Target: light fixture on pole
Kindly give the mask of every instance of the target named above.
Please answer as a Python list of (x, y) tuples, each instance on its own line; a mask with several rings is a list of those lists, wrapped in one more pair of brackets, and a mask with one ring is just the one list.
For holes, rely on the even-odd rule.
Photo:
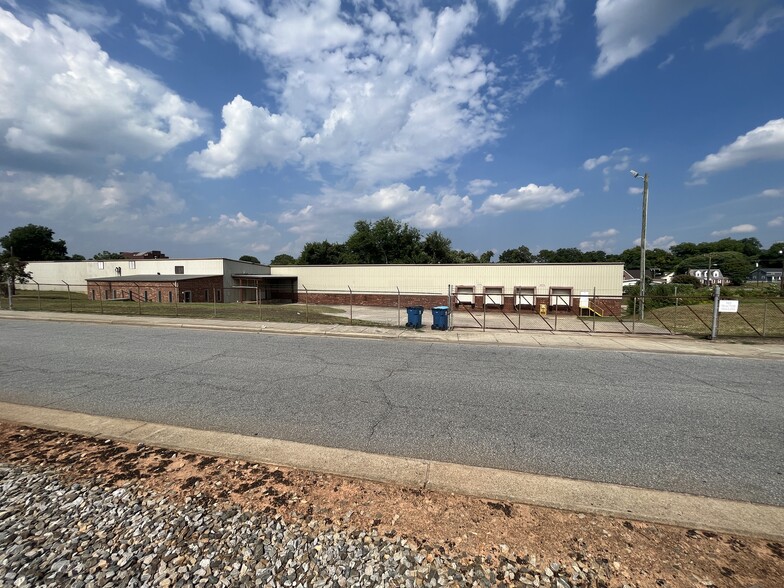
[(643, 190), (642, 221), (640, 249), (641, 247), (640, 278), (640, 320), (644, 320), (644, 307), (646, 284), (645, 286), (646, 268), (645, 264), (646, 258), (646, 243), (647, 221), (648, 196), (649, 184), (649, 176), (647, 172), (642, 176), (636, 170), (630, 170), (630, 173), (636, 178), (642, 177), (644, 185)]

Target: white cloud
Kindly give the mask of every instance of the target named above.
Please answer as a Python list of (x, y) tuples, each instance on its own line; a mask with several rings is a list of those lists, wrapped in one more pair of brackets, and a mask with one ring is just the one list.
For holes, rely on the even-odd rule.
[(757, 227), (753, 225), (749, 224), (740, 224), (732, 227), (728, 229), (712, 231), (711, 236), (724, 236), (734, 234), (739, 234), (752, 233), (756, 231)]
[(467, 190), (468, 194), (472, 196), (476, 196), (481, 195), (487, 193), (491, 189), (496, 186), (496, 182), (488, 179), (475, 179), (468, 182)]
[(771, 220), (767, 223), (767, 226), (772, 227), (777, 227), (784, 226), (784, 216), (778, 216)]
[(666, 236), (659, 237), (653, 240), (649, 245), (654, 248), (660, 248), (666, 250), (673, 246), (677, 244), (673, 236), (665, 235)]
[(485, 162), (490, 163), (494, 161), (494, 155), (491, 153), (487, 153), (484, 159)]
[(223, 117), (224, 125), (219, 143), (209, 142), (205, 150), (191, 154), (188, 159), (189, 165), (208, 178), (233, 177), (246, 170), (269, 165), (278, 166), (289, 160), (297, 159), (297, 150), (303, 131), (301, 122), (297, 119), (287, 115), (272, 114), (263, 107), (256, 107), (239, 95), (233, 101), (223, 107)]
[(597, 31), (597, 43), (600, 53), (594, 68), (594, 76), (602, 77), (625, 62), (638, 56), (655, 44), (658, 39), (666, 34), (688, 15), (700, 9), (711, 9), (721, 19), (732, 18), (723, 32), (707, 44), (708, 48), (724, 43), (732, 43), (747, 49), (754, 45), (759, 39), (781, 27), (784, 20), (783, 10), (779, 7), (769, 8), (776, 0), (747, 0), (741, 1), (723, 0), (597, 0), (595, 12)]
[[(478, 20), (478, 8), (471, 2), (433, 12), (414, 3), (386, 11), (361, 5), (343, 13), (340, 2), (319, 0), (298, 4), (272, 3), (263, 7), (255, 3), (197, 0), (191, 5), (203, 27), (230, 41), (265, 64), (273, 77), (269, 85), (278, 106), (276, 113), (238, 98), (224, 108), (224, 126), (220, 139), (192, 156), (189, 163), (199, 172), (210, 177), (229, 177), (267, 164), (296, 163), (313, 169), (323, 165), (346, 172), (367, 187), (405, 179), (423, 171), (430, 172), (498, 137), (503, 117), (497, 105), (496, 70), (479, 47), (468, 45), (466, 39)], [(270, 142), (282, 137), (282, 149), (271, 149)], [(262, 128), (260, 148), (257, 126)]]
[(641, 187), (629, 187), (627, 191), (629, 195), (639, 195), (643, 193), (643, 188)]
[(151, 173), (133, 174), (113, 173), (99, 182), (92, 182), (72, 175), (56, 176), (34, 174), (23, 172), (5, 178), (0, 184), (0, 204), (4, 210), (13, 210), (12, 216), (20, 222), (38, 221), (68, 226), (70, 230), (79, 232), (100, 231), (132, 234), (136, 232), (144, 232), (164, 219), (185, 210), (185, 203), (174, 191), (170, 184), (162, 182)]
[(69, 171), (95, 165), (96, 161), (118, 161), (128, 157), (145, 158), (158, 157), (176, 147), (201, 135), (206, 114), (197, 106), (184, 100), (145, 71), (112, 60), (85, 32), (74, 30), (60, 16), (50, 16), (47, 23), (37, 20), (28, 26), (0, 7), (0, 155), (8, 167), (52, 171)]
[(598, 238), (606, 238), (618, 236), (619, 230), (612, 228), (606, 230), (602, 231), (598, 231), (591, 233), (591, 237)]
[(420, 212), (403, 220), (423, 229), (436, 229), (461, 226), (473, 219), (474, 215), (472, 200), (467, 196), (461, 196), (449, 194), (442, 196), (439, 201), (431, 203)]
[(143, 46), (162, 58), (171, 60), (175, 58), (178, 50), (177, 43), (184, 33), (182, 29), (177, 25), (170, 22), (165, 22), (161, 32), (154, 32), (146, 28), (142, 28), (134, 26), (138, 42)]
[[(724, 44), (734, 44), (746, 50), (751, 49), (762, 38), (784, 27), (784, 9), (780, 6), (770, 8), (758, 14), (755, 10), (754, 2), (731, 21), (721, 33), (707, 43), (706, 48), (712, 48)], [(768, 2), (756, 2), (757, 5), (764, 5)]]
[(588, 240), (580, 242), (579, 245), (580, 250), (584, 251), (594, 251), (605, 250), (611, 247), (615, 243), (615, 239), (598, 239), (596, 240)]
[(535, 49), (559, 40), (561, 27), (565, 17), (566, 5), (566, 0), (542, 0), (537, 4), (531, 6), (523, 13), (525, 17), (531, 19), (536, 26), (531, 42), (526, 47), (528, 50)]
[(723, 146), (718, 152), (707, 156), (701, 161), (694, 163), (691, 167), (692, 173), (697, 176), (715, 173), (742, 166), (755, 161), (771, 161), (784, 159), (784, 118), (772, 120), (740, 136), (731, 144)]
[(120, 14), (109, 14), (104, 6), (99, 4), (88, 4), (79, 0), (62, 0), (51, 7), (53, 11), (62, 16), (75, 28), (83, 30), (91, 34), (99, 32), (107, 32), (120, 21)]
[(674, 61), (675, 57), (675, 55), (671, 53), (666, 59), (659, 63), (658, 68), (659, 69), (664, 69), (668, 66)]
[(496, 194), (489, 196), (478, 210), (478, 214), (489, 214), (496, 215), (514, 211), (529, 210), (540, 210), (565, 203), (581, 195), (581, 191), (577, 189), (568, 192), (554, 185), (539, 186), (535, 184), (530, 185), (511, 190), (504, 194)]
[(490, 3), (496, 11), (500, 22), (504, 22), (509, 14), (511, 10), (517, 2), (517, 0), (489, 0)]
[(784, 196), (784, 189), (780, 188), (776, 189), (766, 189), (761, 192), (761, 196), (766, 197), (779, 197)]
[(423, 186), (417, 190), (413, 190), (404, 184), (399, 183), (386, 187), (382, 188), (372, 194), (364, 195), (355, 199), (356, 210), (364, 213), (389, 214), (406, 210), (420, 202), (425, 198), (430, 198)]
[(597, 167), (602, 165), (610, 161), (611, 156), (607, 155), (602, 155), (598, 157), (586, 160), (583, 164), (583, 168), (586, 170), (591, 171)]

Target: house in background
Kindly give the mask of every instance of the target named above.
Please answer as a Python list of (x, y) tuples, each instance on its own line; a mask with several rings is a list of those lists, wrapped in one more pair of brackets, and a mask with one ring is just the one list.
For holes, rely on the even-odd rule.
[(781, 267), (777, 268), (766, 268), (758, 267), (750, 273), (747, 279), (748, 282), (758, 282), (781, 283), (783, 271)]
[(123, 259), (131, 259), (135, 260), (140, 259), (168, 259), (168, 257), (159, 250), (150, 250), (152, 251), (138, 252), (119, 252)]
[(721, 286), (730, 284), (730, 279), (723, 276), (723, 274), (721, 270), (717, 268), (689, 269), (687, 274), (700, 280), (701, 284), (709, 286), (717, 285)]

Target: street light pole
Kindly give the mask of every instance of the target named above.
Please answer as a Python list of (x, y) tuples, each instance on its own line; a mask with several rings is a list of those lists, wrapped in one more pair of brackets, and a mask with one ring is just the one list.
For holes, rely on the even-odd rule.
[[(640, 321), (644, 320), (644, 309), (646, 286), (645, 282), (646, 274), (646, 243), (647, 221), (648, 198), (649, 188), (649, 176), (647, 172), (642, 176), (644, 181), (643, 192), (642, 217), (641, 240), (640, 246), (641, 248), (640, 274)], [(635, 178), (640, 178), (640, 174), (634, 170), (630, 171)]]

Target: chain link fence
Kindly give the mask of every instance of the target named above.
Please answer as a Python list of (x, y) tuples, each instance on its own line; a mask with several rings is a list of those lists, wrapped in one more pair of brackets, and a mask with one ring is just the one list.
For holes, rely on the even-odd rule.
[(391, 291), (327, 290), (314, 290), (303, 286), (287, 300), (266, 300), (263, 289), (249, 286), (211, 289), (199, 293), (199, 301), (179, 291), (175, 283), (167, 284), (173, 295), (160, 295), (130, 284), (127, 288), (91, 298), (83, 286), (64, 283), (58, 284), (35, 283), (17, 286), (11, 297), (0, 295), (0, 308), (15, 310), (240, 320), (406, 327), (408, 308), (422, 308), (422, 328), (429, 328), (436, 322), (430, 311), (435, 307), (448, 307), (448, 328), (463, 330), (541, 331), (621, 334), (686, 335), (701, 337), (784, 337), (784, 297), (722, 299), (719, 291), (695, 290), (680, 296), (614, 296), (594, 291), (575, 295), (551, 291), (545, 295), (514, 291), (512, 295), (489, 292), (467, 295), (450, 286), (447, 293)]

